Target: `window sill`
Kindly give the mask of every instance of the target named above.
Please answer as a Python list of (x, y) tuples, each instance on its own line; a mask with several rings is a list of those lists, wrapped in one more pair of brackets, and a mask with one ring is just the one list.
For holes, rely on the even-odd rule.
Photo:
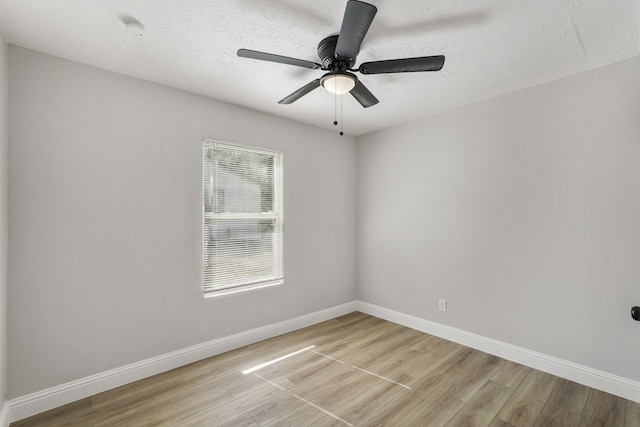
[(275, 281), (253, 285), (249, 285), (237, 288), (215, 291), (204, 292), (203, 295), (205, 299), (222, 297), (240, 293), (254, 291), (283, 284), (284, 280), (280, 279)]

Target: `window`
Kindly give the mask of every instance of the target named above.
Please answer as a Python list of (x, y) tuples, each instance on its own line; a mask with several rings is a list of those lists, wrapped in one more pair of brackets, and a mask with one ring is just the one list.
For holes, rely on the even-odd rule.
[(283, 184), (282, 173), (283, 153), (241, 147), (205, 140), (203, 145), (204, 287), (205, 296), (212, 296), (283, 283)]

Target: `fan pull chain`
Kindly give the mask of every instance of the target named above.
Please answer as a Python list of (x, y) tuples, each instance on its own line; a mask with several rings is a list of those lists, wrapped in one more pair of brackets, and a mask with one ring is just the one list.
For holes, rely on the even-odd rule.
[(333, 121), (334, 126), (336, 126), (338, 125), (337, 118), (337, 95), (338, 94), (334, 93), (334, 123)]
[[(337, 85), (336, 79), (334, 79), (334, 123), (333, 121), (334, 126), (338, 126), (337, 115), (337, 106), (338, 102)], [(342, 124), (343, 113), (342, 94), (340, 97), (340, 130), (339, 134), (342, 136), (343, 135)]]
[(340, 133), (339, 133), (342, 137), (343, 133), (343, 127), (342, 129), (343, 123), (343, 97), (341, 94), (340, 99)]

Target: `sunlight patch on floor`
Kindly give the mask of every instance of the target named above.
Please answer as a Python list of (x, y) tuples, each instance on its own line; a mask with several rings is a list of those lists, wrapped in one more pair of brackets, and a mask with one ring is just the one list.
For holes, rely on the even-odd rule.
[(243, 374), (247, 374), (252, 373), (258, 370), (276, 363), (278, 362), (294, 356), (301, 353), (309, 350), (315, 347), (315, 345), (310, 346), (280, 357), (263, 363), (247, 369), (242, 371)]

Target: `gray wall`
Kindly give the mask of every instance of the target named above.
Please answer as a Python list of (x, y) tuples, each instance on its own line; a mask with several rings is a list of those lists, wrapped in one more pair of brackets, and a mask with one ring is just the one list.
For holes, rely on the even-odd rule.
[(7, 217), (8, 189), (7, 153), (8, 147), (8, 46), (0, 29), (0, 409), (4, 403), (7, 395), (7, 255), (8, 233)]
[[(9, 290), (8, 297), (9, 391), (11, 398), (207, 341), (355, 300), (355, 141), (348, 137), (157, 85), (19, 48), (9, 46), (9, 81), (11, 97), (9, 108), (9, 203)], [(201, 190), (202, 137), (284, 151), (285, 155), (285, 285), (222, 298), (202, 299)]]
[[(640, 58), (636, 58), (369, 135), (358, 140), (358, 296), (361, 300), (639, 381), (640, 325), (629, 317), (630, 307), (640, 302)], [(437, 299), (448, 299), (448, 313), (437, 312)]]

